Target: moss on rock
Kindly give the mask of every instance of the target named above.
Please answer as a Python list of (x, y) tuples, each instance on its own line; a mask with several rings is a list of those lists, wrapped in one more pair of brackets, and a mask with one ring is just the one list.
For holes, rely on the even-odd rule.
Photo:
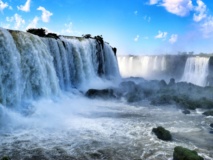
[(182, 146), (178, 146), (174, 148), (173, 156), (173, 160), (204, 160), (204, 158), (203, 158), (197, 154), (197, 152), (193, 150), (190, 150), (186, 148), (180, 147)]
[(171, 141), (172, 140), (172, 136), (171, 136), (170, 132), (161, 126), (160, 126), (156, 128), (154, 128), (153, 127), (152, 132), (155, 133), (156, 136), (160, 139), (166, 141)]

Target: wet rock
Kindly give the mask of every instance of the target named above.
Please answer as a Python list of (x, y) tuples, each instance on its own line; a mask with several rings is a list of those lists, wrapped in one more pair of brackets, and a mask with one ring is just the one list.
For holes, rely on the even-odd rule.
[(86, 93), (85, 95), (90, 98), (116, 98), (116, 96), (114, 94), (113, 89), (89, 89)]
[(159, 83), (160, 87), (166, 87), (167, 85), (165, 81), (166, 80), (161, 80)]
[(156, 128), (151, 129), (153, 130), (151, 131), (160, 139), (166, 141), (171, 141), (172, 140), (172, 136), (171, 136), (170, 132), (161, 126), (160, 126)]
[(116, 57), (117, 49), (116, 47), (112, 47), (112, 49), (114, 53), (114, 54)]
[(173, 156), (173, 160), (204, 160), (204, 158), (202, 158), (202, 157), (198, 155), (196, 151), (190, 150), (186, 148), (180, 147), (182, 146), (178, 146), (174, 148)]
[(159, 95), (156, 97), (152, 98), (151, 103), (153, 105), (166, 105), (173, 104), (173, 97), (170, 95)]
[(213, 123), (212, 124), (211, 122), (210, 127), (213, 128)]
[(12, 160), (7, 156), (5, 156), (0, 159), (2, 160)]
[(213, 116), (213, 110), (211, 110), (204, 112), (203, 115), (208, 116)]
[(182, 113), (185, 114), (190, 114), (190, 111), (186, 109), (187, 110), (183, 110)]
[(169, 84), (171, 86), (175, 84), (175, 79), (173, 78), (171, 78)]

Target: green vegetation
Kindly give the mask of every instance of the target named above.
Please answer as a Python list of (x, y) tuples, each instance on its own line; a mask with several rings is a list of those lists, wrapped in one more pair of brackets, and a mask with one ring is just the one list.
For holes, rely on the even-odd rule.
[(47, 32), (48, 31), (42, 28), (36, 28), (38, 29), (34, 28), (31, 28), (27, 30), (27, 32), (32, 34), (37, 35), (40, 37), (45, 37)]
[(7, 156), (5, 156), (0, 159), (2, 160), (12, 160)]
[(172, 136), (171, 136), (170, 132), (161, 126), (160, 126), (156, 128), (151, 129), (153, 130), (151, 131), (160, 139), (166, 141), (171, 141), (172, 140)]
[(173, 159), (174, 160), (204, 160), (204, 158), (200, 157), (197, 153), (196, 151), (193, 151), (186, 148), (180, 147), (182, 146), (178, 146), (174, 148)]

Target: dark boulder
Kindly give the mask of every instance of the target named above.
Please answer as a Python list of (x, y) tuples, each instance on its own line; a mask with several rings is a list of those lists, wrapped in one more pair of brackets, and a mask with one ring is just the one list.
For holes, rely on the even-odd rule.
[(171, 78), (169, 82), (170, 87), (171, 86), (175, 84), (175, 79), (173, 78)]
[(159, 83), (160, 87), (166, 87), (167, 85), (168, 84), (164, 81), (166, 80), (161, 80)]
[(173, 160), (204, 160), (204, 158), (202, 158), (202, 157), (198, 155), (196, 151), (190, 150), (186, 148), (180, 147), (182, 146), (178, 146), (174, 148), (173, 156)]
[(213, 110), (211, 110), (204, 112), (203, 115), (208, 116), (213, 116)]
[(151, 131), (160, 139), (166, 141), (171, 141), (172, 139), (172, 137), (169, 131), (165, 129), (161, 126), (160, 126), (156, 128), (151, 129), (153, 130)]
[(213, 123), (212, 124), (211, 122), (210, 127), (213, 128)]
[(85, 95), (90, 98), (116, 98), (116, 96), (114, 94), (113, 89), (89, 89), (86, 93)]
[(190, 111), (186, 109), (181, 112), (184, 114), (190, 114)]
[(12, 160), (7, 156), (5, 156), (0, 159), (2, 160)]

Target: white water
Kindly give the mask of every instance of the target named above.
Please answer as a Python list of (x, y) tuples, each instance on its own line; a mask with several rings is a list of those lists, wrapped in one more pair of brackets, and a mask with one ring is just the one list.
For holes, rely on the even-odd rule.
[(209, 70), (209, 57), (191, 57), (187, 59), (185, 67), (183, 76), (181, 80), (182, 81), (188, 82), (201, 86), (206, 86), (207, 84), (207, 78)]
[[(190, 149), (194, 149), (207, 160), (211, 160), (213, 156), (212, 136), (209, 132), (208, 125), (212, 118), (205, 118), (201, 115), (194, 112), (188, 116), (182, 114), (180, 110), (170, 106), (166, 107), (155, 107), (147, 105), (134, 106), (125, 104), (121, 102), (106, 101), (100, 100), (91, 100), (81, 97), (83, 96), (65, 95), (56, 101), (50, 100), (43, 100), (34, 102), (35, 109), (31, 115), (26, 117), (5, 108), (0, 107), (1, 118), (0, 122), (8, 121), (3, 127), (0, 127), (0, 156), (8, 155), (13, 159), (62, 159), (110, 159), (117, 160), (121, 159), (164, 160), (172, 159), (172, 156), (174, 147), (179, 145)], [(165, 142), (158, 139), (155, 135), (151, 133), (152, 127), (162, 126), (171, 131), (173, 138), (173, 142)]]
[[(209, 160), (213, 157), (212, 148), (212, 136), (209, 132), (208, 124), (212, 122), (211, 118), (204, 118), (201, 114), (194, 113), (188, 116), (182, 114), (181, 111), (173, 107), (154, 107), (147, 104), (135, 106), (129, 105), (122, 102), (113, 101), (95, 100), (87, 99), (81, 93), (89, 88), (100, 87), (104, 88), (108, 85), (116, 84), (120, 79), (118, 68), (113, 52), (108, 44), (104, 44), (104, 48), (100, 48), (94, 40), (90, 39), (85, 39), (82, 41), (61, 37), (57, 40), (53, 39), (42, 38), (26, 33), (13, 31), (11, 35), (7, 30), (0, 29), (0, 100), (2, 104), (0, 104), (0, 158), (6, 155), (15, 160), (29, 160), (74, 159), (78, 160), (91, 159), (109, 159), (116, 160), (133, 159), (160, 160), (171, 159), (174, 147), (178, 145), (197, 150), (199, 154)], [(156, 138), (151, 132), (152, 128), (161, 125), (171, 131), (174, 137), (174, 141), (167, 143)], [(146, 64), (153, 63), (152, 70), (162, 70), (166, 69), (165, 60), (162, 59), (160, 63), (156, 57), (151, 60), (147, 57), (141, 60)], [(134, 59), (131, 59), (130, 64), (135, 66)], [(99, 69), (102, 73), (97, 73)], [(202, 139), (199, 137), (206, 137)]]
[(155, 75), (162, 74), (166, 71), (167, 67), (167, 65), (166, 60), (164, 56), (133, 56), (118, 56), (118, 61), (120, 72), (123, 77), (132, 77), (130, 76), (137, 77), (142, 77), (148, 79), (158, 79), (163, 78)]
[[(209, 73), (209, 57), (202, 57), (198, 56), (194, 57), (189, 57), (187, 58), (185, 63), (185, 67), (181, 64), (177, 65), (179, 61), (184, 61), (184, 58), (180, 56), (179, 59), (174, 59), (178, 57), (168, 58), (167, 60), (166, 56), (134, 56), (136, 57), (130, 56), (118, 56), (118, 61), (120, 72), (123, 77), (142, 77), (149, 80), (157, 79), (158, 80), (165, 79), (163, 80), (168, 80), (171, 78), (180, 77), (175, 80), (178, 81), (188, 82), (201, 86), (208, 86), (207, 77)], [(181, 76), (179, 75), (175, 75), (176, 73), (180, 74), (180, 72), (175, 72), (178, 70), (182, 70)]]
[[(113, 81), (114, 84), (120, 80), (120, 76), (116, 59), (112, 50), (108, 44), (104, 44), (104, 49), (97, 49), (101, 47), (94, 39), (83, 39), (81, 42), (77, 39), (71, 39), (62, 37), (57, 40), (50, 38), (42, 38), (28, 33), (12, 31), (11, 33), (6, 30), (1, 28), (0, 31), (0, 101), (4, 106), (16, 107), (40, 98), (47, 98), (60, 95), (62, 91), (69, 91), (76, 87), (79, 90), (85, 91), (90, 88), (95, 87), (99, 87), (105, 83), (109, 84)], [(101, 68), (101, 75), (99, 74), (98, 69)], [(96, 56), (99, 54), (104, 55), (100, 57)]]

